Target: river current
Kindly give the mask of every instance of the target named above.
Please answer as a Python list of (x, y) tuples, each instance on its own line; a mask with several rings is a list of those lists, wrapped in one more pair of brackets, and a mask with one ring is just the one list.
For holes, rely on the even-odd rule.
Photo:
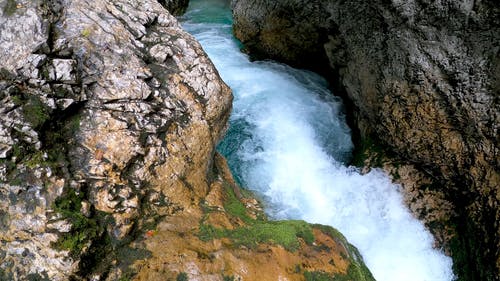
[(378, 281), (449, 281), (454, 279), (451, 259), (433, 247), (433, 238), (420, 222), (412, 216), (403, 201), (397, 185), (392, 184), (388, 176), (377, 169), (362, 176), (356, 168), (346, 166), (353, 149), (349, 128), (346, 124), (341, 100), (331, 95), (323, 78), (313, 73), (270, 61), (250, 62), (248, 56), (240, 51), (241, 45), (232, 35), (232, 18), (229, 6), (224, 0), (191, 0), (189, 9), (181, 19), (183, 27), (197, 38), (215, 65), (223, 79), (233, 89), (234, 99), (229, 131), (217, 149), (226, 157), (237, 180), (242, 186), (255, 192), (264, 201), (267, 214), (273, 219), (302, 219), (309, 222), (330, 225), (341, 231), (351, 243), (359, 249), (367, 266)]

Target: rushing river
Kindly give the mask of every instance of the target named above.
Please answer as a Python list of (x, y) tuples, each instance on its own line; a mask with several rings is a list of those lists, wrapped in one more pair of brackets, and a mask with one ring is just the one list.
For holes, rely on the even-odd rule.
[(252, 190), (264, 200), (267, 213), (274, 219), (303, 219), (309, 222), (330, 225), (340, 230), (360, 251), (368, 267), (378, 281), (449, 281), (453, 279), (451, 259), (432, 247), (433, 238), (420, 222), (411, 215), (403, 202), (397, 186), (393, 185), (387, 175), (375, 170), (362, 176), (355, 168), (345, 166), (353, 147), (343, 113), (341, 101), (329, 93), (326, 83), (322, 78), (310, 72), (299, 70), (274, 62), (250, 62), (247, 56), (239, 51), (241, 46), (232, 35), (231, 25), (232, 19), (228, 4), (223, 0), (191, 0), (189, 10), (182, 19), (184, 28), (198, 39), (216, 66), (225, 82), (232, 88), (235, 97), (229, 130), (218, 150), (227, 157), (229, 164), (237, 179), (244, 187)]

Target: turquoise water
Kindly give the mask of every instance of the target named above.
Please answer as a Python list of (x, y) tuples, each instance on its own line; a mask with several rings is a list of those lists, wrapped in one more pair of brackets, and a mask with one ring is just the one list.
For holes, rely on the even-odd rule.
[(411, 216), (404, 204), (397, 188), (383, 172), (376, 170), (362, 176), (356, 168), (346, 166), (353, 148), (350, 136), (350, 130), (346, 124), (341, 101), (329, 92), (325, 80), (311, 72), (295, 69), (272, 61), (250, 62), (247, 55), (240, 52), (241, 45), (232, 35), (230, 10), (226, 1), (214, 0), (194, 0), (182, 20), (184, 28), (198, 39), (225, 81), (233, 89), (234, 99), (229, 130), (217, 149), (225, 155), (234, 174), (242, 186), (252, 190), (264, 200), (267, 213), (274, 219), (302, 219), (312, 222), (330, 225), (340, 230), (360, 251), (376, 279), (380, 281), (430, 281), (453, 280), (451, 259), (432, 247), (433, 238), (418, 220)]

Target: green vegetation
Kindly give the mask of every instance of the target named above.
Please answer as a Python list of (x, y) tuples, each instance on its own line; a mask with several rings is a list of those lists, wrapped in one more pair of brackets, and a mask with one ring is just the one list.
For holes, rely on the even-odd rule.
[(43, 273), (43, 275), (41, 275), (37, 273), (31, 273), (26, 276), (26, 280), (29, 281), (50, 281), (50, 279), (46, 273)]
[(314, 236), (312, 232), (312, 228), (308, 223), (299, 220), (277, 221), (268, 221), (264, 219), (254, 219), (247, 215), (245, 206), (239, 201), (230, 185), (225, 185), (227, 197), (224, 206), (226, 212), (232, 216), (240, 219), (247, 225), (230, 230), (228, 229), (217, 228), (211, 225), (201, 223), (198, 236), (201, 240), (206, 241), (219, 238), (229, 238), (237, 245), (243, 245), (247, 247), (254, 247), (260, 243), (272, 243), (281, 245), (288, 250), (293, 251), (297, 250), (300, 245), (299, 238), (303, 239), (306, 243), (311, 244), (314, 242)]
[(211, 225), (203, 224), (200, 225), (200, 229), (199, 236), (201, 240), (206, 241), (218, 238), (229, 238), (237, 245), (243, 245), (247, 247), (254, 247), (261, 243), (272, 243), (282, 245), (286, 250), (294, 251), (298, 249), (300, 245), (298, 238), (302, 238), (306, 243), (311, 244), (314, 240), (311, 226), (305, 222), (293, 220), (289, 221), (257, 221), (257, 220), (247, 226), (236, 228), (232, 230), (217, 228)]
[(25, 119), (31, 124), (32, 124), (33, 128), (38, 129), (49, 119), (49, 109), (38, 97), (34, 96), (30, 96), (27, 103), (23, 107), (23, 114)]
[(324, 272), (318, 271), (308, 271), (304, 272), (305, 281), (330, 281), (335, 280), (334, 277)]
[(318, 224), (313, 224), (313, 227), (320, 230), (332, 238), (339, 243), (341, 243), (345, 245), (348, 245), (349, 244), (347, 240), (343, 235), (343, 234), (336, 229), (330, 226)]
[(235, 281), (235, 277), (231, 275), (232, 276), (229, 276), (223, 275), (223, 281)]
[(181, 272), (177, 275), (176, 280), (177, 281), (187, 281), (189, 280), (188, 276), (185, 272)]
[(366, 268), (366, 272), (360, 272), (358, 269), (359, 265), (355, 262), (351, 262), (346, 274), (330, 274), (320, 271), (308, 271), (304, 272), (304, 276), (306, 281), (375, 281), (375, 280), (369, 271)]
[(5, 5), (3, 8), (3, 15), (6, 16), (11, 16), (16, 12), (17, 8), (17, 4), (15, 0), (7, 0)]
[(330, 276), (323, 272), (304, 272), (305, 280), (313, 280), (320, 281), (324, 280), (343, 281), (349, 281), (353, 280), (360, 281), (370, 281), (375, 280), (369, 270), (365, 265), (363, 261), (362, 257), (357, 249), (349, 243), (347, 240), (339, 231), (332, 227), (318, 224), (314, 224), (313, 227), (320, 230), (332, 238), (338, 243), (342, 244), (348, 252), (346, 257), (341, 251), (341, 255), (345, 258), (349, 260), (350, 264), (348, 269), (347, 274), (343, 275), (339, 274)]
[(231, 185), (227, 184), (223, 184), (226, 192), (226, 199), (224, 203), (224, 207), (225, 211), (231, 215), (231, 216), (240, 218), (243, 221), (248, 224), (248, 223), (252, 223), (254, 220), (248, 216), (246, 207), (245, 207), (237, 197)]
[(88, 243), (98, 237), (103, 230), (101, 226), (93, 219), (87, 218), (80, 212), (83, 195), (82, 193), (78, 194), (72, 189), (67, 191), (64, 195), (56, 199), (53, 209), (71, 222), (72, 226), (71, 231), (62, 235), (53, 245), (56, 249), (65, 250), (69, 250), (71, 254), (75, 256), (79, 254)]
[(13, 103), (17, 106), (23, 105), (21, 104), (23, 103), (20, 97), (18, 96), (13, 95), (12, 97), (11, 95), (11, 99)]
[(86, 28), (81, 31), (81, 35), (84, 37), (86, 37), (90, 36), (91, 32), (91, 31), (90, 27), (88, 27)]
[(366, 266), (363, 261), (356, 248), (349, 244), (350, 251), (356, 251), (357, 259), (352, 259), (348, 269), (346, 275), (336, 275), (334, 281), (350, 281), (354, 280), (359, 281), (375, 281), (375, 280), (371, 273)]

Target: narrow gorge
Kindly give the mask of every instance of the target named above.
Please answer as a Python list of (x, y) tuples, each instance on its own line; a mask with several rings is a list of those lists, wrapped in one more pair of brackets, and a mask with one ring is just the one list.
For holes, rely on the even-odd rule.
[(0, 281), (99, 281), (232, 280), (469, 281), (473, 280), (498, 281), (500, 277), (500, 197), (498, 143), (500, 80), (500, 6), (494, 0), (395, 1), (257, 0), (0, 0)]
[(500, 122), (500, 6), (498, 1), (464, 1), (456, 0), (434, 1), (417, 0), (405, 1), (369, 1), (233, 0), (232, 4), (235, 34), (254, 58), (270, 58), (320, 72), (330, 81), (336, 93), (344, 97), (356, 135), (355, 139), (359, 164), (381, 166), (390, 171), (403, 185), (406, 200), (416, 216), (425, 222), (438, 241), (454, 258), (454, 269), (460, 280), (500, 280), (500, 166), (498, 129)]
[(394, 281), (401, 280), (453, 280), (451, 260), (437, 250), (433, 250), (433, 238), (416, 219), (410, 215), (396, 187), (384, 173), (376, 170), (362, 176), (357, 169), (347, 166), (353, 147), (349, 129), (344, 119), (342, 102), (328, 91), (326, 82), (313, 73), (294, 69), (274, 62), (250, 62), (247, 56), (240, 52), (240, 47), (232, 35), (231, 15), (227, 2), (218, 0), (191, 0), (190, 8), (185, 16), (184, 28), (198, 39), (219, 71), (223, 79), (234, 91), (233, 111), (228, 132), (218, 149), (227, 157), (229, 165), (244, 187), (255, 191), (264, 201), (268, 213), (275, 219), (303, 219), (310, 222), (330, 225), (340, 230), (359, 250), (376, 280)]

